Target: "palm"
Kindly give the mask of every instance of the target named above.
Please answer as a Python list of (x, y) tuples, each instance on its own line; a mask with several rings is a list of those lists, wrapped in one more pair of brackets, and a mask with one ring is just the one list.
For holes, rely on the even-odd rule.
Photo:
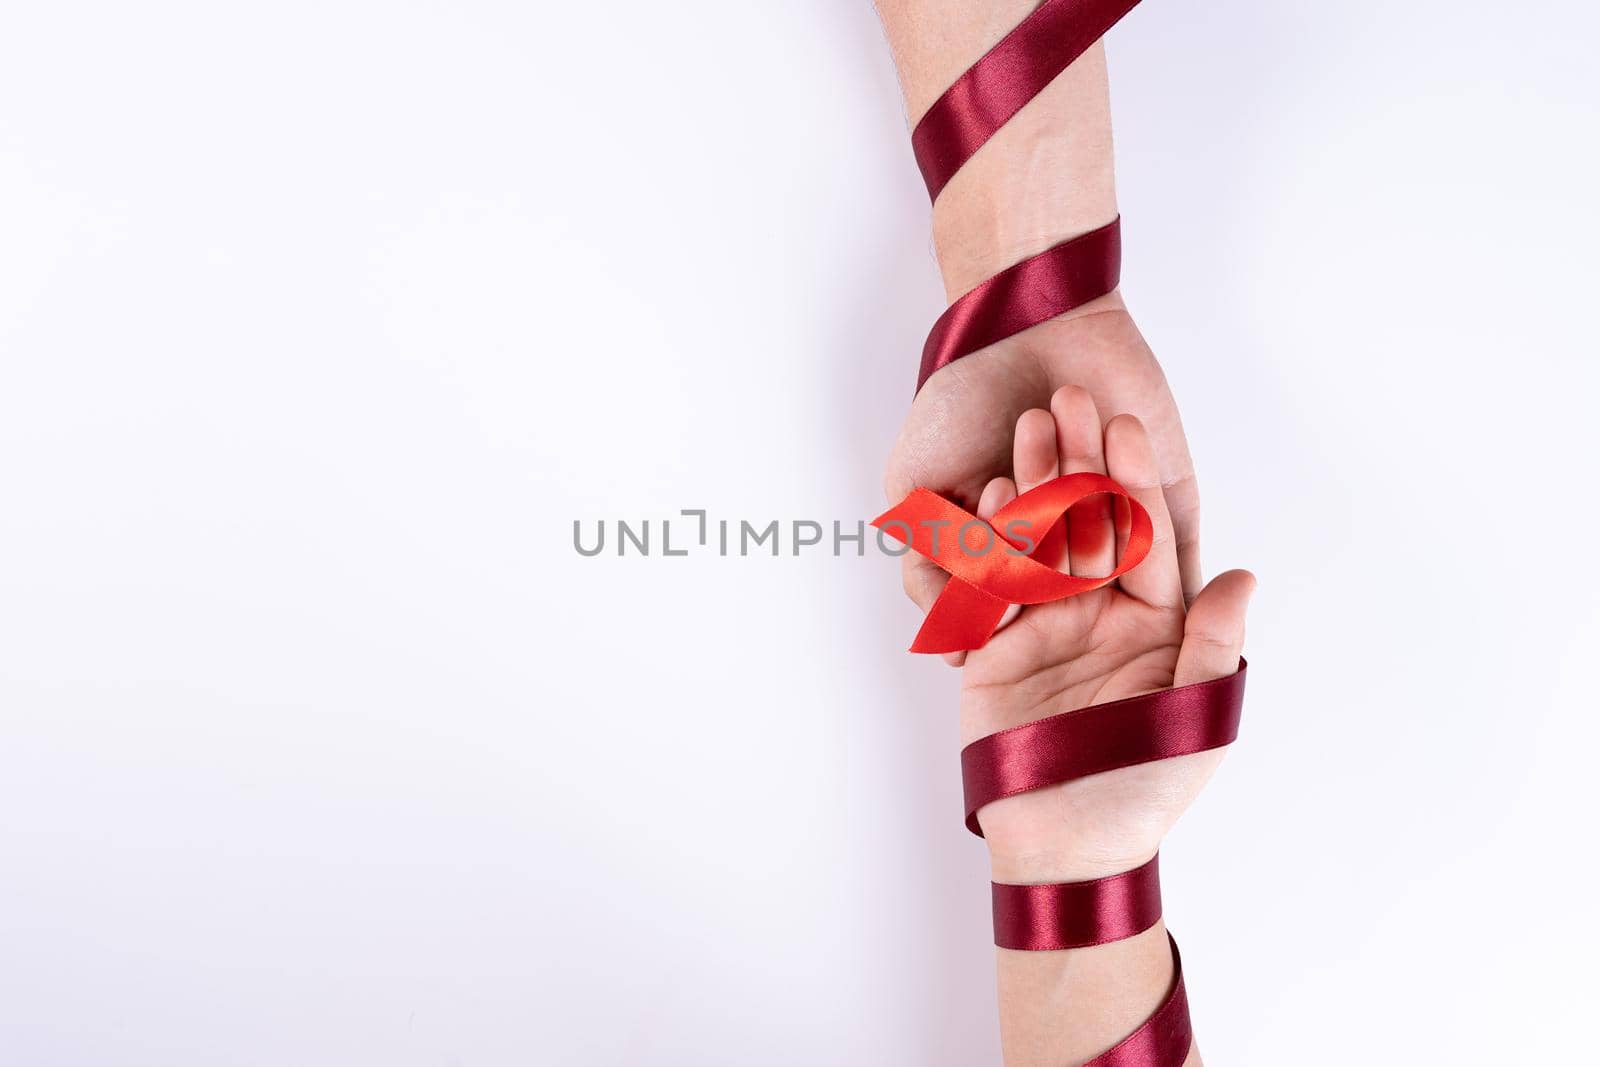
[[(1028, 411), (1016, 421), (1010, 466), (1017, 477), (992, 479), (979, 496), (977, 515), (989, 520), (1012, 499), (1061, 473), (1094, 469), (1121, 483), (1150, 515), (1155, 538), (1147, 559), (1109, 586), (1075, 597), (1025, 608), (968, 657), (962, 683), (961, 723), (964, 742), (1049, 716), (1226, 674), (1233, 669), (1243, 637), (1244, 609), (1253, 580), (1242, 571), (1223, 575), (1206, 588), (1186, 611), (1173, 527), (1153, 442), (1138, 419), (1120, 415), (1102, 426), (1094, 401), (1085, 390), (1067, 386), (1051, 396), (1051, 411)], [(978, 814), (999, 872), (1013, 879), (1074, 880), (1125, 871), (1146, 861), (1222, 759), (1220, 750), (1122, 769), (995, 801)], [(1108, 510), (1079, 504), (1068, 516), (1068, 570), (1081, 576), (1108, 574), (1115, 564), (1115, 530)]]
[(1114, 585), (1091, 593), (1024, 609), (1014, 622), (996, 634), (984, 648), (969, 655), (963, 677), (963, 730), (970, 739), (1053, 713), (1063, 707), (1084, 707), (1170, 686), (1183, 634), (1183, 612), (1179, 606), (1160, 607), (1144, 603)]
[[(962, 678), (961, 723), (964, 742), (1058, 713), (1171, 687), (1183, 637), (1184, 615), (1181, 605), (1159, 609), (1113, 586), (1083, 596), (1027, 608), (982, 649), (970, 654)], [(1035, 866), (1050, 877), (1091, 878), (1134, 868), (1154, 854), (1163, 836), (1199, 791), (1222, 757), (1217, 752), (1131, 767), (1007, 799), (986, 808), (981, 819), (992, 850), (1014, 857), (1024, 878)], [(1084, 866), (1063, 875), (1057, 871), (1058, 856), (1040, 855), (1037, 842), (1048, 842)]]

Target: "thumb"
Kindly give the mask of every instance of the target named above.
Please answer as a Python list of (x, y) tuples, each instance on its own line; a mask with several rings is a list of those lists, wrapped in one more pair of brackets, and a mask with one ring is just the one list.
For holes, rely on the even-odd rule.
[[(926, 614), (942, 592), (949, 580), (949, 575), (927, 559), (908, 552), (902, 560), (903, 587), (908, 597)], [(943, 658), (950, 666), (961, 667), (965, 663), (965, 652), (945, 653)]]
[(1181, 687), (1222, 677), (1236, 672), (1244, 643), (1246, 610), (1257, 583), (1255, 578), (1249, 571), (1233, 570), (1217, 576), (1195, 598), (1187, 613), (1184, 636), (1175, 670), (1174, 687)]

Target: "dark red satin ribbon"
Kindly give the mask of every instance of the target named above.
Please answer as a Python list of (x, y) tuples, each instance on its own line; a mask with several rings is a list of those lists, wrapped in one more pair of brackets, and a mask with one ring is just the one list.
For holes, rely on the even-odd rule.
[(1223, 747), (1237, 739), (1248, 664), (1241, 658), (1238, 671), (1222, 678), (1174, 689), (1167, 689), (1064, 713), (996, 733), (972, 742), (961, 753), (967, 828), (982, 837), (978, 816), (981, 808), (995, 800), (1103, 772)]
[[(984, 805), (1002, 798), (1119, 768), (1222, 747), (1237, 738), (1247, 667), (1242, 657), (1234, 675), (1069, 712), (986, 736), (965, 747), (961, 755), (968, 828), (981, 836), (978, 814)], [(1026, 951), (1053, 951), (1086, 947), (1126, 939), (1151, 928), (1162, 915), (1157, 858), (1131, 871), (1091, 882), (1032, 885), (992, 884), (996, 946)], [(1174, 962), (1173, 984), (1161, 1006), (1139, 1029), (1083, 1067), (1183, 1067), (1194, 1040), (1178, 948), (1169, 935)]]
[(1027, 951), (1049, 951), (1088, 947), (1126, 939), (1151, 928), (1161, 917), (1162, 909), (1157, 856), (1137, 869), (1101, 879), (1074, 883), (1028, 885), (992, 884), (992, 901), (996, 947)]
[(1121, 259), (1120, 219), (1063, 243), (1019, 263), (978, 285), (951, 304), (935, 323), (926, 340), (922, 354), (918, 382), (919, 389), (934, 372), (960, 358), (1083, 305), (1114, 290), (1119, 282)]
[[(935, 200), (953, 176), (1003, 125), (1134, 7), (1138, 0), (1047, 0), (953, 83), (921, 119), (912, 133), (913, 149), (931, 198)], [(1114, 291), (1120, 276), (1120, 219), (1100, 229), (1057, 245), (1006, 270), (960, 297), (937, 321), (924, 346), (917, 386), (919, 390), (933, 373), (957, 359)]]
[[(1044, 604), (1104, 587), (1143, 562), (1153, 544), (1153, 528), (1147, 511), (1122, 486), (1104, 475), (1083, 472), (1057, 477), (1012, 500), (988, 523), (929, 490), (919, 488), (875, 520), (873, 525), (939, 565), (952, 576), (929, 612), (910, 650), (916, 653), (942, 653), (980, 649), (992, 635), (1010, 604)], [(1066, 552), (1064, 517), (1074, 505), (1099, 494), (1124, 500), (1128, 509), (1117, 508), (1117, 530), (1127, 542), (1115, 569), (1103, 577), (1072, 576), (1054, 569)]]
[(1138, 0), (1047, 0), (953, 83), (923, 116), (912, 133), (913, 149), (931, 199), (936, 199), (949, 180), (1004, 124), (1137, 5)]

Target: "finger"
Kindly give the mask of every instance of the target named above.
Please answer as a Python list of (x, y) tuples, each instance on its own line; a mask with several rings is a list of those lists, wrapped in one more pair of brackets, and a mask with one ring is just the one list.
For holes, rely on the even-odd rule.
[(1060, 475), (1056, 437), (1056, 425), (1051, 413), (1042, 409), (1032, 409), (1023, 413), (1016, 423), (1013, 451), (1013, 470), (1018, 494), (1024, 493)]
[[(992, 522), (996, 514), (1019, 495), (1017, 485), (1010, 479), (1001, 477), (992, 480), (984, 490), (976, 513), (978, 517), (987, 522)], [(998, 632), (1010, 623), (1020, 612), (1020, 606), (1010, 605), (993, 632)], [(1003, 545), (996, 541), (990, 544), (990, 551), (1004, 551)], [(959, 657), (964, 661), (965, 653), (952, 654)]]
[[(1051, 408), (1056, 425), (1060, 469), (1063, 474), (1087, 472), (1106, 474), (1100, 414), (1090, 392), (1077, 386), (1065, 386), (1052, 395)], [(1116, 546), (1110, 498), (1096, 495), (1074, 507), (1067, 517), (1068, 556), (1072, 575), (1096, 577), (1108, 574), (1114, 569)]]
[(1217, 576), (1197, 595), (1186, 617), (1185, 632), (1175, 671), (1174, 686), (1183, 686), (1216, 679), (1234, 673), (1237, 669), (1244, 642), (1246, 611), (1257, 582), (1249, 571), (1233, 570)]
[(1199, 591), (1202, 583), (1202, 576), (1199, 541), (1200, 505), (1197, 479), (1192, 472), (1165, 485), (1164, 494), (1174, 530), (1181, 578), (1186, 602), (1192, 602)]
[[(1050, 412), (1042, 409), (1031, 409), (1018, 418), (1013, 441), (1013, 469), (1019, 494), (1027, 492), (1059, 476), (1058, 451), (1055, 422)], [(1052, 523), (1053, 529), (1030, 529), (1026, 532), (1038, 545), (1034, 557), (1047, 566), (1052, 566), (1065, 573), (1069, 571), (1066, 550), (1066, 533), (1064, 525)]]
[(980, 498), (976, 516), (989, 523), (1001, 509), (1019, 495), (1018, 487), (1010, 478), (1001, 477), (991, 480), (985, 488)]
[(930, 560), (907, 549), (902, 558), (902, 575), (904, 591), (915, 604), (925, 612), (929, 610), (949, 580), (949, 575)]
[(1109, 476), (1123, 486), (1149, 513), (1153, 529), (1153, 543), (1146, 559), (1118, 581), (1126, 593), (1158, 608), (1179, 608), (1183, 602), (1173, 531), (1160, 480), (1159, 469), (1151, 443), (1142, 423), (1133, 415), (1118, 415), (1106, 425), (1105, 448)]

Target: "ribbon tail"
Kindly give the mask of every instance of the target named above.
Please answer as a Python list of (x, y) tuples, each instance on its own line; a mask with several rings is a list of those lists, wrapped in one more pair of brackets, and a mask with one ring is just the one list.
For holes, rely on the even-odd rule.
[(916, 654), (940, 654), (975, 650), (983, 647), (999, 624), (1009, 606), (1007, 602), (993, 596), (958, 578), (953, 576), (930, 610), (910, 649)]

